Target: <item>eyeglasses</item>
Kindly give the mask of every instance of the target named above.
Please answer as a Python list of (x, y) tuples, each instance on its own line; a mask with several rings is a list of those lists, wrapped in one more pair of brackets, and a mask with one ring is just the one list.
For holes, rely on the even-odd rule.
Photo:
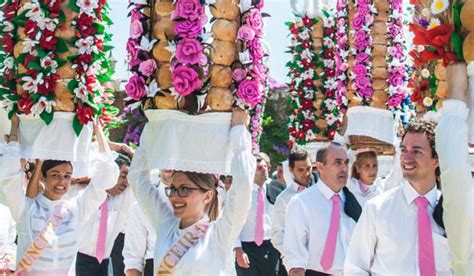
[(166, 196), (170, 197), (174, 194), (176, 194), (180, 197), (186, 197), (194, 190), (198, 190), (205, 191), (204, 189), (200, 188), (182, 187), (177, 188), (173, 187), (167, 187), (166, 186), (165, 191)]

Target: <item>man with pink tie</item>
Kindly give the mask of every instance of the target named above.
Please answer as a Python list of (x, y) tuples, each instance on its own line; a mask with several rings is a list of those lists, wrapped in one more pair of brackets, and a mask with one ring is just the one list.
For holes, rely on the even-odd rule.
[(435, 147), (435, 123), (426, 121), (414, 121), (406, 126), (401, 136), (401, 148), (400, 162), (405, 182), (400, 186), (369, 200), (365, 206), (350, 243), (349, 250), (344, 268), (344, 275), (418, 275), (422, 276), (435, 275), (453, 275), (450, 265), (451, 256), (448, 247), (442, 217), (442, 200), (441, 193), (438, 189), (439, 183), (439, 166), (438, 157)]
[(316, 166), (320, 177), (317, 183), (293, 197), (288, 205), (285, 220), (284, 245), (284, 264), (288, 271), (290, 276), (304, 275), (308, 276), (319, 275), (342, 275), (344, 262), (348, 246), (354, 229), (361, 212), (361, 207), (354, 196), (346, 187), (348, 175), (348, 158), (345, 150), (339, 143), (331, 143), (318, 150), (316, 158)]

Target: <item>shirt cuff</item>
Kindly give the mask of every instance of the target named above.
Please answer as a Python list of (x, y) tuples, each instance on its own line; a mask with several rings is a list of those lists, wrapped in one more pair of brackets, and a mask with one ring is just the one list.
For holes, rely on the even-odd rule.
[(293, 258), (288, 258), (286, 255), (283, 260), (284, 262), (285, 268), (286, 266), (287, 271), (289, 271), (294, 268), (302, 268), (306, 270), (306, 264), (304, 263), (300, 260)]
[(442, 113), (443, 116), (453, 116), (458, 117), (463, 120), (466, 120), (469, 111), (466, 105), (463, 101), (454, 99), (448, 99), (443, 102)]
[(146, 261), (140, 258), (125, 258), (124, 260), (125, 272), (128, 270), (135, 269), (141, 272), (145, 271), (144, 270), (144, 263), (142, 262)]

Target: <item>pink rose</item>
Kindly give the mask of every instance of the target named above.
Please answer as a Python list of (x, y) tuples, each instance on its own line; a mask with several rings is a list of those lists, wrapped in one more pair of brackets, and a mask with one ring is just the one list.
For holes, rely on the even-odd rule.
[(200, 16), (204, 13), (204, 9), (202, 4), (201, 4), (200, 0), (179, 0), (181, 1), (176, 1), (176, 8), (171, 18), (172, 19), (180, 18), (195, 21), (200, 18)]
[(356, 31), (361, 29), (361, 28), (365, 23), (365, 17), (361, 16), (359, 16), (355, 17), (352, 21), (352, 26)]
[(175, 90), (178, 94), (182, 96), (186, 96), (190, 94), (201, 86), (201, 81), (197, 73), (193, 68), (182, 65), (175, 68), (175, 69), (172, 73), (172, 77), (173, 83)]
[(252, 9), (249, 14), (246, 18), (246, 23), (254, 30), (256, 35), (260, 36), (263, 35), (263, 19), (260, 11), (256, 9)]
[(242, 40), (246, 42), (253, 40), (255, 36), (255, 32), (252, 28), (247, 25), (242, 25), (238, 31), (237, 36), (240, 40)]
[(402, 98), (400, 94), (393, 94), (387, 99), (387, 103), (389, 106), (396, 107), (400, 105), (402, 101)]
[(356, 41), (355, 46), (356, 49), (360, 51), (362, 51), (366, 49), (369, 45), (369, 41), (365, 40), (359, 40), (361, 41)]
[(357, 31), (354, 35), (354, 39), (356, 42), (359, 41), (363, 41), (367, 40), (368, 36), (366, 32), (361, 30)]
[(366, 76), (367, 72), (367, 69), (365, 65), (361, 64), (356, 64), (358, 65), (354, 66), (354, 73), (356, 76), (356, 78), (361, 77), (362, 77)]
[(238, 89), (236, 93), (237, 97), (241, 100), (246, 103), (253, 108), (260, 100), (261, 98), (261, 93), (258, 82), (254, 80), (243, 80), (239, 85)]
[(140, 37), (143, 33), (143, 27), (142, 23), (138, 20), (133, 20), (130, 26), (130, 37), (134, 39), (136, 39)]
[(368, 87), (367, 88), (363, 88), (358, 90), (359, 95), (365, 98), (371, 98), (373, 94), (373, 92), (372, 88)]
[(255, 39), (250, 42), (251, 55), (252, 55), (254, 59), (259, 59), (259, 60), (263, 58), (265, 54), (265, 52), (259, 39)]
[(144, 15), (142, 13), (135, 9), (132, 9), (131, 14), (131, 21), (135, 21), (140, 20), (144, 18)]
[(201, 60), (203, 55), (203, 47), (199, 41), (193, 38), (184, 38), (184, 39), (180, 41), (177, 45), (176, 50), (176, 57), (179, 63), (188, 64), (196, 64)]
[(148, 94), (147, 93), (145, 85), (145, 80), (141, 77), (135, 74), (129, 79), (129, 80), (127, 84), (125, 86), (125, 90), (128, 96), (132, 98), (133, 100), (138, 101), (144, 96)]
[(369, 56), (367, 53), (363, 52), (359, 53), (357, 53), (356, 56), (356, 61), (360, 63), (364, 63), (368, 62), (370, 57)]
[(195, 38), (201, 34), (202, 32), (202, 26), (200, 22), (196, 21), (185, 20), (183, 21), (178, 21), (175, 26), (174, 31), (176, 35), (182, 38)]
[(403, 84), (404, 81), (402, 76), (398, 74), (393, 74), (391, 75), (390, 75), (388, 80), (391, 85), (394, 86), (398, 86), (402, 84)]
[(355, 84), (357, 88), (361, 89), (369, 87), (370, 83), (369, 79), (366, 77), (358, 77), (360, 78), (356, 78), (356, 80)]
[(136, 60), (139, 50), (140, 49), (136, 48), (138, 45), (136, 41), (136, 40), (129, 38), (126, 45), (126, 49), (130, 56), (131, 61)]
[(246, 70), (242, 69), (235, 69), (232, 73), (232, 77), (235, 81), (240, 82), (247, 76), (247, 74)]
[(148, 59), (140, 64), (139, 66), (139, 70), (144, 76), (148, 77), (152, 75), (155, 71), (157, 67), (156, 63), (154, 59)]
[(252, 66), (252, 70), (250, 72), (253, 78), (257, 80), (262, 84), (264, 84), (266, 76), (266, 71), (264, 67), (260, 63), (256, 62), (254, 62)]
[(370, 10), (371, 9), (367, 6), (365, 5), (363, 6), (359, 6), (357, 9), (357, 13), (364, 16), (368, 14), (369, 14)]

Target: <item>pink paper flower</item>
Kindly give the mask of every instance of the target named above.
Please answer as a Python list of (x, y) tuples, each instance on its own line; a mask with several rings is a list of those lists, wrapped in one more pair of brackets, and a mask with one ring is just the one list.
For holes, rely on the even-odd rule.
[(260, 37), (263, 33), (263, 19), (260, 11), (256, 9), (252, 9), (249, 14), (246, 18), (246, 23), (254, 30), (256, 35)]
[(176, 8), (173, 14), (172, 15), (171, 19), (181, 18), (183, 19), (187, 19), (192, 21), (196, 21), (204, 12), (204, 8), (202, 4), (201, 5), (200, 0), (181, 0), (176, 2)]
[(195, 38), (201, 34), (202, 32), (202, 26), (200, 22), (196, 21), (185, 20), (183, 21), (178, 21), (175, 26), (174, 31), (176, 35), (182, 38)]
[(396, 107), (400, 105), (402, 101), (402, 98), (400, 94), (394, 94), (387, 98), (387, 103), (389, 106)]
[(158, 68), (154, 59), (148, 59), (140, 64), (139, 66), (139, 70), (144, 76), (148, 77), (152, 75), (155, 71)]
[(187, 96), (200, 87), (202, 83), (197, 72), (193, 68), (182, 65), (176, 67), (172, 73), (172, 77), (173, 83), (175, 90), (179, 95), (183, 96)]
[(237, 36), (240, 40), (242, 40), (246, 42), (253, 40), (255, 36), (255, 32), (252, 28), (247, 25), (242, 25), (238, 31)]
[(135, 20), (131, 22), (130, 29), (130, 37), (134, 39), (136, 39), (140, 37), (143, 33), (143, 27), (142, 22), (139, 21), (139, 20)]
[(249, 105), (253, 108), (261, 99), (261, 93), (258, 82), (254, 80), (243, 80), (239, 85), (236, 95), (237, 97)]
[(144, 96), (147, 94), (146, 88), (145, 85), (145, 80), (141, 77), (137, 75), (134, 74), (129, 80), (129, 81), (125, 86), (125, 90), (128, 96), (132, 98), (133, 100), (138, 101)]
[(354, 73), (356, 76), (356, 78), (363, 77), (365, 77), (367, 73), (367, 69), (365, 65), (361, 64), (356, 64), (358, 65), (354, 66)]
[(184, 39), (180, 41), (177, 45), (176, 50), (176, 57), (179, 63), (186, 64), (191, 64), (193, 65), (198, 63), (204, 54), (203, 53), (203, 47), (199, 41), (193, 38), (184, 38)]
[(254, 59), (258, 59), (260, 60), (264, 57), (265, 53), (260, 40), (259, 39), (255, 39), (250, 42), (251, 55), (252, 55)]
[(246, 70), (242, 69), (235, 69), (232, 73), (232, 77), (235, 81), (240, 82), (247, 76), (247, 74)]
[(361, 89), (357, 92), (359, 92), (359, 95), (365, 98), (371, 98), (373, 94), (373, 89), (369, 87)]

